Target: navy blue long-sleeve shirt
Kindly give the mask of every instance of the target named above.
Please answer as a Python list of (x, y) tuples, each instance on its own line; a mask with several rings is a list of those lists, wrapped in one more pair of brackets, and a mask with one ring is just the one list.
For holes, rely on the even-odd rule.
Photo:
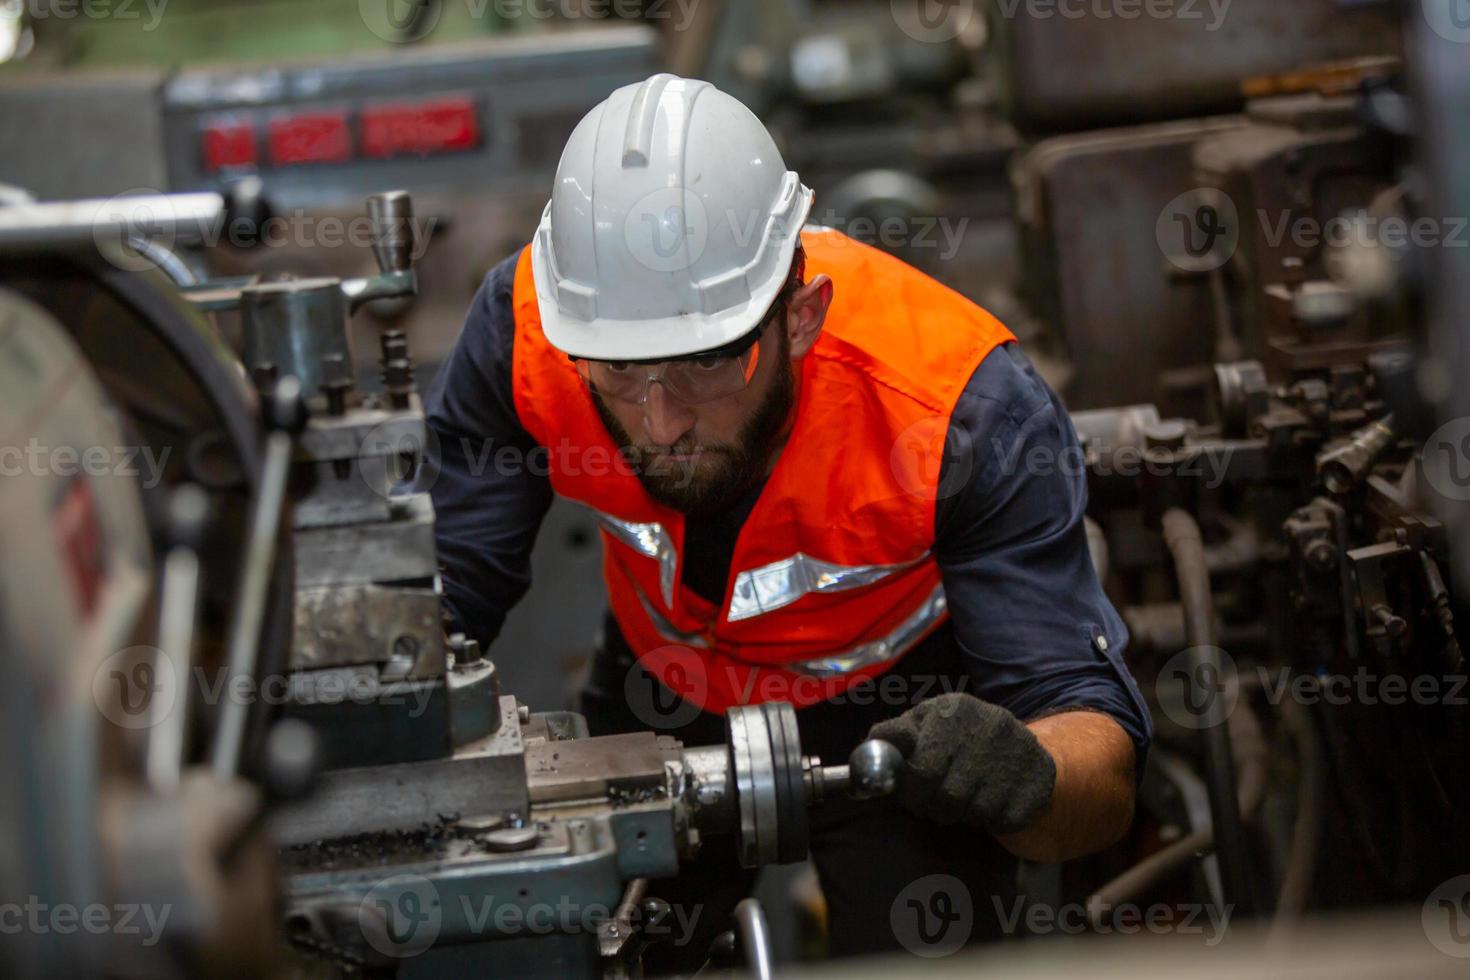
[[(894, 667), (958, 660), (968, 691), (1027, 719), (1079, 707), (1109, 714), (1130, 735), (1141, 759), (1152, 734), (1148, 711), (1123, 661), (1126, 628), (1102, 590), (1089, 557), (1083, 521), (1088, 492), (1076, 435), (1063, 406), (1014, 343), (993, 350), (979, 365), (955, 406), (940, 472), (934, 548), (952, 618)], [(537, 446), (517, 418), (512, 391), (514, 254), (490, 271), (473, 301), (460, 336), (429, 390), (425, 403), (437, 458), (425, 472), (437, 513), (437, 539), (447, 603), (460, 628), (488, 648), (510, 609), (529, 588), (531, 546), (553, 495), (545, 469), (523, 464)], [(718, 605), (726, 582), (737, 533), (759, 494), (759, 487), (720, 518), (686, 524), (683, 582)]]

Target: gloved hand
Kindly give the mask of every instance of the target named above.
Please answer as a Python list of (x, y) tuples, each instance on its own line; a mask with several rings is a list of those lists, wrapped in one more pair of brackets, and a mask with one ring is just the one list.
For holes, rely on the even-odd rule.
[(965, 693), (947, 693), (918, 704), (899, 717), (876, 723), (867, 737), (886, 740), (899, 749), (906, 761), (899, 774), (898, 795), (911, 812), (944, 825), (964, 820), (997, 836), (1026, 829), (1051, 799), (1056, 773), (1054, 760), (1032, 732), (1009, 711)]

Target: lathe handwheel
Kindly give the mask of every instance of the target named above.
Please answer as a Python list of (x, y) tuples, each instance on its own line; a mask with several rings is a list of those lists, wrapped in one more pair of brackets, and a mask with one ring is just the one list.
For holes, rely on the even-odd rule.
[(798, 729), (794, 709), (785, 702), (770, 702), (759, 705), (740, 706), (727, 711), (731, 771), (734, 775), (739, 822), (739, 855), (743, 867), (800, 861), (806, 856), (809, 842), (808, 794), (804, 777)]

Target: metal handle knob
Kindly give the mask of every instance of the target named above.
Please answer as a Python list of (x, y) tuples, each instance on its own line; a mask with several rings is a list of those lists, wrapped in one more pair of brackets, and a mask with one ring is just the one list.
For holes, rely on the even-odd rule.
[(383, 273), (407, 271), (411, 268), (415, 241), (411, 198), (406, 191), (396, 190), (373, 195), (368, 198), (367, 207), (372, 225), (374, 259)]
[(903, 761), (903, 756), (894, 744), (878, 739), (869, 739), (859, 744), (850, 755), (848, 764), (849, 776), (847, 790), (848, 795), (858, 799), (866, 799), (890, 795), (896, 789), (898, 773)]

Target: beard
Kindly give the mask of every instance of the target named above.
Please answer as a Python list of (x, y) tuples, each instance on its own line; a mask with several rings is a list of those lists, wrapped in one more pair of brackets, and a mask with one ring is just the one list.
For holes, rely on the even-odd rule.
[[(689, 516), (709, 516), (728, 509), (765, 477), (767, 467), (778, 446), (795, 401), (794, 369), (787, 355), (788, 340), (781, 331), (776, 369), (770, 389), (741, 428), (734, 443), (722, 444), (700, 442), (688, 435), (669, 447), (635, 443), (595, 391), (591, 393), (598, 414), (647, 493), (655, 502)], [(698, 453), (693, 459), (680, 460), (673, 457)]]

